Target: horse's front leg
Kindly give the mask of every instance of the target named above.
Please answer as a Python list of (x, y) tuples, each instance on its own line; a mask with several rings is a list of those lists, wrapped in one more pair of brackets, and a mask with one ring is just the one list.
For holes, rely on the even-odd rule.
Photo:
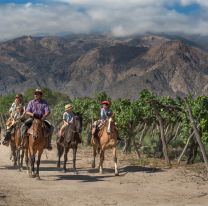
[(113, 147), (113, 156), (115, 167), (115, 176), (118, 176), (119, 174), (117, 164), (117, 152), (116, 147)]
[(21, 171), (21, 167), (20, 158), (20, 150), (18, 148), (16, 151), (16, 155), (18, 166), (19, 171)]
[(65, 173), (67, 172), (66, 165), (67, 161), (67, 157), (69, 149), (69, 147), (65, 147), (64, 150), (64, 164), (63, 168)]
[(74, 174), (77, 175), (78, 173), (76, 169), (76, 156), (77, 150), (77, 146), (73, 148), (73, 166)]
[(22, 151), (21, 154), (20, 166), (21, 170), (23, 168), (23, 164), (24, 154), (24, 149), (23, 149), (19, 151)]
[(64, 151), (64, 147), (63, 147), (58, 144), (57, 145), (57, 151), (58, 159), (57, 164), (57, 168), (60, 168), (61, 162), (61, 156), (62, 156)]
[(13, 158), (13, 163), (14, 161), (13, 166), (17, 166), (17, 158), (16, 151), (16, 147), (11, 141), (10, 145), (11, 143), (11, 154), (13, 155), (11, 155)]
[(103, 168), (104, 156), (104, 151), (102, 148), (100, 152), (100, 157), (99, 170), (100, 174), (104, 173), (103, 172)]
[(40, 162), (43, 151), (43, 149), (42, 149), (38, 151), (38, 158), (36, 163), (37, 165), (36, 172), (36, 176), (35, 174), (36, 178), (36, 179), (40, 180), (39, 171)]
[(97, 152), (97, 150), (96, 152), (97, 148), (96, 145), (93, 145), (93, 153), (92, 166), (91, 164), (92, 168), (95, 168), (95, 160)]
[(34, 177), (33, 178), (37, 175), (35, 175), (35, 170), (34, 166), (35, 162), (35, 155), (34, 154), (30, 154), (30, 172), (29, 173), (30, 177)]
[[(25, 162), (28, 173), (29, 171), (29, 163), (28, 152), (28, 148), (26, 148), (24, 154), (25, 152)], [(24, 152), (24, 149), (23, 150)]]

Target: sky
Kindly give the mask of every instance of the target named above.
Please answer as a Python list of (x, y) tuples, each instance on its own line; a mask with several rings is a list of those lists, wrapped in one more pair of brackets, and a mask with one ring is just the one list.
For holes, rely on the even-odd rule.
[(37, 36), (38, 35), (51, 35), (76, 34), (89, 34), (95, 32), (113, 35), (121, 37), (132, 35), (141, 34), (149, 32), (154, 33), (180, 33), (208, 35), (208, 0), (29, 0), (0, 0), (0, 40), (5, 40), (27, 35)]

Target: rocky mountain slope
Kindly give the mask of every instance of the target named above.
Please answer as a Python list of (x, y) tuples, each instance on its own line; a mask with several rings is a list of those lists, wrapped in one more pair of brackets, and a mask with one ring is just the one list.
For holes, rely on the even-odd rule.
[(99, 91), (105, 91), (114, 98), (122, 97), (131, 98), (136, 98), (142, 89), (149, 89), (161, 95), (169, 95), (173, 96), (191, 93), (195, 95), (208, 95), (208, 53), (204, 50), (200, 49), (196, 44), (189, 44), (190, 40), (184, 41), (162, 36), (149, 35), (123, 38), (114, 38), (109, 36), (95, 35), (76, 35), (78, 36), (58, 37), (36, 37), (26, 36), (5, 42), (0, 43), (0, 93), (15, 92), (23, 91), (30, 87), (46, 87), (69, 94), (71, 96), (90, 96)]

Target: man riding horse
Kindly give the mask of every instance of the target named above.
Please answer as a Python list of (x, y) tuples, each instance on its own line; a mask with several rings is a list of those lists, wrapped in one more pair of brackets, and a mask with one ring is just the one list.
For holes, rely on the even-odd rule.
[(28, 128), (30, 128), (34, 119), (40, 119), (44, 121), (44, 124), (47, 135), (48, 141), (47, 149), (50, 150), (52, 149), (51, 143), (51, 139), (54, 127), (49, 123), (46, 119), (50, 113), (50, 111), (48, 103), (43, 99), (42, 98), (43, 94), (42, 90), (38, 89), (37, 88), (34, 92), (34, 99), (29, 102), (27, 107), (26, 110), (26, 115), (30, 116), (29, 117), (24, 123), (24, 124), (22, 127), (22, 138), (23, 140), (21, 145), (22, 147), (24, 143), (24, 139), (26, 135)]

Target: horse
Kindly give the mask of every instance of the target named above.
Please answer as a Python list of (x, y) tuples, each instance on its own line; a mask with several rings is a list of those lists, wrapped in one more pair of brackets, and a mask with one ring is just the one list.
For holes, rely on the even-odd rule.
[[(77, 147), (80, 142), (81, 144), (81, 140), (82, 122), (82, 118), (81, 114), (77, 113), (74, 113), (74, 117), (71, 124), (70, 124), (65, 128), (63, 138), (64, 136), (62, 143), (61, 143), (57, 141), (57, 150), (58, 156), (57, 167), (60, 168), (60, 160), (62, 155), (64, 154), (64, 163), (63, 167), (65, 174), (67, 171), (66, 166), (67, 160), (67, 156), (70, 148), (72, 148), (73, 152), (73, 170), (74, 174), (78, 174), (76, 167), (76, 159)], [(60, 138), (58, 134), (57, 136), (57, 140)]]
[(111, 116), (107, 118), (100, 128), (98, 134), (98, 139), (95, 138), (97, 137), (92, 137), (91, 139), (91, 143), (93, 147), (93, 153), (92, 168), (95, 168), (95, 159), (98, 151), (100, 154), (99, 171), (101, 175), (103, 172), (103, 165), (105, 150), (113, 148), (113, 157), (115, 165), (115, 176), (118, 176), (119, 174), (117, 166), (117, 151), (116, 146), (117, 144), (118, 132), (117, 128), (115, 124), (115, 114), (112, 114)]
[(22, 141), (21, 134), (21, 127), (23, 124), (23, 122), (21, 121), (17, 121), (15, 124), (14, 128), (14, 132), (11, 139), (11, 145), (13, 145), (13, 149), (14, 161), (18, 163), (15, 164), (17, 164), (19, 171), (21, 171), (23, 166), (23, 162), (24, 156), (25, 154), (25, 162), (28, 170), (28, 152), (27, 147), (25, 148), (21, 148), (20, 146)]
[[(44, 149), (48, 142), (48, 137), (47, 139), (45, 133), (44, 129), (45, 129), (44, 125), (44, 121), (40, 119), (34, 118), (34, 119), (30, 128), (28, 131), (28, 140), (27, 138), (28, 143), (27, 143), (30, 166), (28, 169), (29, 177), (35, 178), (36, 176), (36, 179), (40, 179), (39, 173), (39, 169), (41, 157)], [(37, 166), (36, 169), (36, 173), (35, 170), (35, 165), (34, 167), (35, 161), (35, 156), (37, 152), (38, 154), (37, 156), (38, 158), (36, 162)]]
[[(12, 155), (12, 156), (14, 162), (14, 166), (18, 166), (19, 171), (21, 171), (22, 170), (23, 162), (24, 155), (25, 151), (23, 148), (21, 151), (20, 147), (21, 139), (22, 141), (21, 134), (21, 127), (23, 123), (21, 121), (17, 121), (14, 126), (12, 135), (11, 139), (10, 144)], [(28, 159), (26, 155), (25, 161), (28, 168)], [(22, 150), (22, 154), (21, 152)]]

